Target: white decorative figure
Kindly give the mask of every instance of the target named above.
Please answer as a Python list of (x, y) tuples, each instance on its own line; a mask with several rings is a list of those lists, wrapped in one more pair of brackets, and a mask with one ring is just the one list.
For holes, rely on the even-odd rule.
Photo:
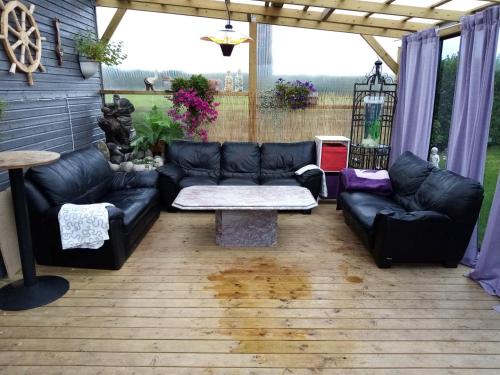
[(243, 77), (241, 71), (241, 69), (238, 69), (238, 71), (234, 79), (234, 91), (237, 92), (242, 92), (243, 90)]
[(430, 155), (429, 160), (434, 167), (439, 168), (440, 158), (438, 151), (439, 151), (437, 147), (433, 147), (432, 146)]
[(228, 70), (225, 77), (224, 87), (224, 91), (228, 92), (232, 92), (234, 91), (233, 82), (233, 78), (230, 71)]
[(156, 81), (159, 77), (158, 72), (156, 69), (153, 77), (147, 77), (144, 79), (144, 83), (146, 88), (146, 91), (155, 91), (154, 86), (154, 85)]

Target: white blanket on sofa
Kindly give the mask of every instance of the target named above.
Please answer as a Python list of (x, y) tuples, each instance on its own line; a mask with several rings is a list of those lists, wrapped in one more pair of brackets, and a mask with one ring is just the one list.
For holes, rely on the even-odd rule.
[(63, 249), (79, 248), (98, 249), (104, 244), (104, 241), (109, 239), (109, 216), (106, 207), (114, 205), (108, 203), (100, 203), (96, 204), (82, 205), (68, 204), (64, 204), (59, 211), (58, 218), (60, 228), (61, 240)]

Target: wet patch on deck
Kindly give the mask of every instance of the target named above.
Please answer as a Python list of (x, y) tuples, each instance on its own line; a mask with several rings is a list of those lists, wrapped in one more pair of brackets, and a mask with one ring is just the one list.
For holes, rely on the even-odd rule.
[[(289, 301), (300, 299), (311, 299), (312, 291), (307, 271), (295, 265), (287, 264), (272, 257), (255, 257), (250, 259), (235, 259), (234, 264), (219, 272), (211, 274), (206, 278), (212, 283), (208, 288), (212, 290), (216, 299), (220, 300), (220, 306), (226, 309), (224, 318), (220, 319), (220, 327), (225, 333), (238, 341), (238, 345), (231, 349), (231, 353), (261, 353), (266, 351), (269, 345), (265, 340), (303, 340), (311, 336), (308, 329), (293, 329), (288, 326), (287, 319), (274, 316), (269, 311), (288, 308)], [(263, 323), (263, 319), (274, 318), (280, 322), (279, 326), (266, 327)], [(242, 316), (241, 312), (237, 312), (236, 308), (246, 308), (254, 311), (248, 316)], [(269, 303), (263, 304), (262, 300), (273, 301), (271, 310)]]

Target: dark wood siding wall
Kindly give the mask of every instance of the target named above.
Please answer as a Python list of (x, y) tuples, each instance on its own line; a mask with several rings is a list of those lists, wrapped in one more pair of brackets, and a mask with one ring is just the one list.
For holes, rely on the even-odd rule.
[[(10, 64), (0, 43), (0, 99), (6, 102), (7, 108), (3, 118), (0, 122), (0, 151), (30, 149), (51, 150), (63, 153), (84, 147), (103, 137), (102, 133), (96, 124), (102, 102), (100, 92), (102, 80), (99, 74), (85, 81), (81, 75), (74, 47), (74, 38), (76, 33), (88, 30), (96, 30), (95, 6), (93, 0), (32, 0), (24, 4), (35, 4), (35, 18), (42, 34), (47, 39), (43, 44), (42, 62), (47, 69), (47, 73), (35, 72), (34, 77), (34, 86), (28, 87), (25, 74), (18, 73), (11, 76), (8, 72)], [(64, 62), (62, 66), (58, 65), (55, 50), (55, 32), (52, 20), (57, 17), (61, 23), (61, 35), (64, 52)], [(7, 174), (0, 171), (0, 192), (8, 186)]]

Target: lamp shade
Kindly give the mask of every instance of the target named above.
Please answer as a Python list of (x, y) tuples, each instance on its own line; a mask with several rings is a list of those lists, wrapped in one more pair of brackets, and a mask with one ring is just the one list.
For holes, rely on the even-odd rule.
[(249, 37), (243, 35), (233, 30), (231, 24), (226, 25), (224, 30), (217, 30), (214, 34), (206, 36), (201, 37), (201, 40), (209, 41), (220, 45), (222, 52), (224, 56), (231, 56), (234, 46), (243, 43), (247, 43), (253, 41), (253, 39)]

